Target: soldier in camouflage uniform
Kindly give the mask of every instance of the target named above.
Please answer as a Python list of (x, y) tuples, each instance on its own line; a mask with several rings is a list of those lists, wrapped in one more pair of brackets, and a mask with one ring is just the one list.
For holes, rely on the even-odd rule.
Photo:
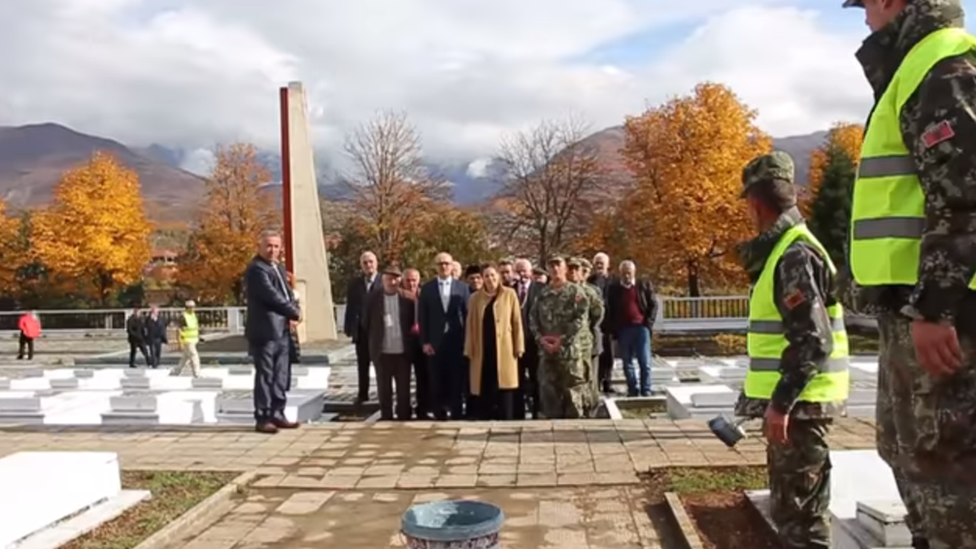
[[(877, 317), (881, 339), (877, 407), (878, 453), (891, 467), (908, 512), (907, 521), (916, 549), (976, 547), (976, 390), (976, 294), (973, 279), (976, 268), (976, 56), (975, 39), (964, 30), (961, 0), (896, 0), (885, 4), (875, 0), (847, 0), (843, 6), (863, 7), (871, 33), (857, 53), (876, 100), (867, 128), (854, 195), (849, 260), (853, 274), (846, 294), (851, 304)], [(899, 90), (898, 99), (884, 92), (889, 88)], [(880, 203), (889, 211), (879, 213), (873, 209)]]
[(530, 313), (530, 329), (538, 344), (540, 351), (540, 360), (538, 368), (539, 390), (542, 414), (548, 419), (580, 418), (589, 417), (595, 408), (597, 401), (597, 396), (594, 391), (592, 364), (592, 334), (590, 330), (590, 317), (602, 315), (602, 307), (596, 308), (583, 286), (567, 281), (567, 266), (564, 257), (556, 255), (548, 259), (550, 283), (541, 290)]
[[(589, 271), (593, 268), (589, 261), (580, 257), (571, 257), (568, 263), (568, 280), (583, 287), (591, 301), (590, 330), (593, 338), (592, 355), (592, 365), (598, 364), (599, 357), (603, 352), (603, 333), (601, 328), (605, 312), (604, 302), (600, 290), (594, 285), (588, 282)], [(591, 376), (596, 394), (600, 392), (600, 380), (595, 371)], [(598, 309), (599, 315), (594, 313)]]
[[(743, 171), (743, 195), (748, 200), (753, 220), (760, 232), (758, 237), (738, 247), (739, 257), (753, 284), (750, 306), (750, 369), (744, 389), (736, 406), (736, 415), (763, 419), (767, 440), (767, 463), (771, 493), (770, 512), (784, 549), (830, 548), (829, 502), (830, 498), (830, 471), (829, 450), (826, 438), (832, 418), (844, 413), (848, 382), (845, 357), (836, 362), (834, 331), (828, 309), (836, 304), (831, 295), (835, 281), (828, 259), (812, 237), (801, 236), (805, 230), (804, 220), (796, 207), (793, 161), (787, 153), (775, 152), (751, 161)], [(806, 400), (807, 389), (823, 382), (825, 372), (841, 372), (843, 390), (833, 389), (841, 397), (834, 401), (819, 397), (816, 401)], [(782, 340), (781, 355), (763, 359), (753, 348), (753, 333)], [(764, 291), (774, 294), (766, 299), (773, 315), (782, 319), (774, 322), (757, 320), (757, 294)], [(766, 391), (755, 391), (750, 385), (755, 371), (764, 370)], [(786, 238), (785, 250), (779, 243)]]

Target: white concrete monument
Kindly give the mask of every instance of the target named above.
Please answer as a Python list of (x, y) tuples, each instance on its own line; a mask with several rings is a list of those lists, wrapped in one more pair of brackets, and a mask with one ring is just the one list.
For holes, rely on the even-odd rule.
[(313, 153), (308, 121), (306, 95), (301, 82), (293, 82), (280, 89), (281, 117), (282, 183), (286, 261), (296, 280), (296, 288), (299, 292), (304, 319), (298, 329), (299, 340), (313, 342), (337, 339), (337, 333), (326, 248), (322, 230), (322, 221)]

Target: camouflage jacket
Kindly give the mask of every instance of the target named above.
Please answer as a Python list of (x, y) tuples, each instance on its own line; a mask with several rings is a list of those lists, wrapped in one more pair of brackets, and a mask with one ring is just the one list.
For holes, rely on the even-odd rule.
[[(556, 335), (562, 337), (562, 346), (559, 354), (564, 358), (578, 358), (590, 356), (593, 343), (590, 327), (590, 317), (598, 313), (589, 294), (581, 284), (566, 283), (557, 289), (550, 284), (542, 288), (532, 307), (529, 320), (531, 333), (540, 345), (540, 352), (544, 352), (541, 347), (541, 338), (547, 335)], [(602, 311), (602, 302), (599, 307)]]
[(589, 322), (591, 331), (593, 338), (593, 346), (592, 353), (594, 357), (603, 353), (603, 331), (602, 327), (605, 314), (605, 308), (603, 294), (597, 286), (588, 282), (584, 282), (580, 284), (588, 292), (591, 302), (589, 316)]
[[(962, 313), (976, 317), (976, 293), (968, 291), (968, 283), (976, 271), (976, 52), (945, 59), (936, 64), (905, 104), (900, 114), (900, 125), (904, 142), (913, 156), (925, 195), (925, 228), (922, 236), (918, 283), (913, 287), (897, 287), (859, 288), (850, 283), (844, 302), (863, 312), (900, 311), (913, 317), (934, 320), (953, 320)], [(912, 47), (933, 31), (949, 27), (963, 27), (963, 11), (960, 0), (914, 0), (887, 26), (869, 36), (857, 53), (876, 100), (880, 99), (898, 67)], [(935, 139), (930, 131), (948, 125), (950, 132), (940, 132)]]
[[(797, 419), (823, 418), (843, 414), (845, 402), (815, 403), (798, 401), (798, 397), (817, 371), (817, 366), (825, 361), (833, 351), (832, 328), (826, 308), (836, 303), (831, 294), (834, 281), (827, 264), (818, 251), (806, 242), (797, 241), (790, 245), (781, 256), (774, 273), (774, 301), (783, 321), (788, 346), (782, 355), (779, 371), (782, 376), (774, 391), (770, 400), (748, 398), (741, 394), (736, 407), (736, 416), (762, 417), (768, 405), (783, 413), (789, 413)], [(794, 208), (782, 214), (772, 227), (753, 240), (741, 245), (738, 250), (740, 259), (754, 285), (765, 267), (768, 257), (784, 232), (804, 221), (798, 210)]]

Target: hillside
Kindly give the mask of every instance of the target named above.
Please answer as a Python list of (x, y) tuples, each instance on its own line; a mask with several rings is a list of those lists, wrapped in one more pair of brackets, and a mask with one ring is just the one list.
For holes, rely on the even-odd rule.
[(14, 209), (44, 205), (51, 200), (53, 190), (63, 172), (87, 161), (95, 151), (107, 151), (115, 155), (120, 162), (137, 172), (150, 213), (154, 220), (166, 222), (185, 218), (188, 210), (198, 203), (203, 191), (202, 179), (158, 160), (138, 153), (116, 141), (81, 133), (57, 124), (46, 123), (14, 127), (0, 127), (0, 196)]
[[(47, 123), (15, 127), (0, 127), (0, 196), (14, 209), (44, 205), (51, 200), (53, 188), (64, 171), (83, 163), (98, 149), (112, 152), (124, 164), (138, 172), (151, 217), (156, 221), (168, 224), (181, 224), (189, 221), (201, 199), (204, 187), (202, 178), (182, 169), (186, 162), (186, 152), (182, 149), (156, 144), (143, 148), (132, 148), (113, 140), (81, 133), (57, 124)], [(496, 162), (488, 162), (479, 176), (467, 169), (472, 162), (454, 161), (429, 165), (430, 170), (451, 182), (455, 202), (464, 205), (479, 204), (490, 198), (498, 189), (500, 169)], [(615, 177), (629, 179), (620, 150), (624, 142), (623, 127), (613, 126), (592, 134), (585, 140), (597, 146), (602, 161)], [(806, 184), (810, 153), (823, 141), (825, 131), (811, 134), (774, 139), (774, 147), (792, 154), (797, 163), (798, 183)], [(318, 154), (319, 190), (323, 197), (333, 200), (346, 200), (352, 195), (349, 186), (337, 183), (326, 156)], [(273, 181), (267, 190), (280, 200), (280, 185), (275, 184), (280, 176), (280, 157), (276, 152), (262, 151), (260, 159), (270, 170)]]

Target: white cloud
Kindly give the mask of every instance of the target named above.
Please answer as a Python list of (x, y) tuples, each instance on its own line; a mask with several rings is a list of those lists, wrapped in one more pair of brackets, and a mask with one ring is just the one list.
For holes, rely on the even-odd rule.
[[(275, 150), (278, 133), (277, 87), (291, 80), (303, 80), (310, 94), (314, 136), (326, 150), (338, 151), (343, 133), (379, 109), (405, 109), (418, 126), (430, 154), (466, 160), (491, 155), (501, 133), (530, 126), (538, 120), (578, 113), (592, 120), (595, 128), (611, 125), (672, 94), (686, 92), (698, 81), (711, 78), (731, 85), (744, 100), (761, 111), (760, 123), (776, 135), (814, 131), (837, 119), (860, 119), (868, 112), (869, 90), (852, 55), (861, 36), (840, 34), (811, 12), (789, 7), (786, 0), (672, 2), (661, 0), (394, 0), (292, 0), (272, 3), (265, 0), (37, 0), (30, 2), (0, 2), (0, 49), (11, 54), (0, 57), (0, 124), (54, 121), (136, 145), (154, 142), (208, 149), (216, 142), (244, 139)], [(605, 60), (584, 62), (586, 52), (636, 33), (695, 21), (702, 25), (667, 54), (649, 54), (647, 66), (615, 66)]]

